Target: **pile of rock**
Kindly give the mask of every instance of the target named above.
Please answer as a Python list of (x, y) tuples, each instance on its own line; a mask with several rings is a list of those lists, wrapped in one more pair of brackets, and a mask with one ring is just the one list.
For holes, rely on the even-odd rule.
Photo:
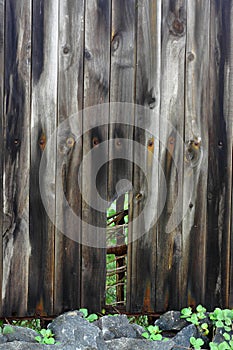
[(70, 311), (56, 318), (48, 327), (53, 332), (55, 339), (58, 344), (52, 345), (48, 345), (38, 344), (35, 339), (38, 334), (31, 329), (13, 326), (13, 332), (4, 335), (0, 335), (0, 349), (9, 350), (44, 350), (48, 349), (63, 350), (138, 350), (167, 350), (172, 349), (187, 350), (190, 346), (189, 338), (193, 336), (198, 337), (197, 328), (193, 325), (188, 323), (184, 320), (180, 319), (180, 313), (175, 311), (168, 312), (162, 316), (154, 323), (170, 335), (175, 334), (172, 338), (166, 342), (162, 341), (153, 341), (144, 339), (141, 334), (146, 330), (137, 324), (130, 324), (125, 315), (111, 316), (105, 316), (92, 323), (83, 318), (83, 314), (78, 311)]

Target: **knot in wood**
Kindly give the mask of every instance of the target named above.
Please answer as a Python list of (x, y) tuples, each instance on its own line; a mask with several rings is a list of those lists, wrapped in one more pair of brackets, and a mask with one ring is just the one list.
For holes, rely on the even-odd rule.
[(68, 54), (70, 51), (70, 47), (67, 45), (66, 44), (63, 48), (63, 52), (64, 54)]
[(85, 59), (90, 60), (92, 59), (92, 55), (90, 51), (86, 48), (85, 47), (84, 54)]
[(72, 148), (74, 144), (74, 138), (73, 137), (69, 137), (66, 142), (67, 146), (70, 148)]
[(120, 45), (121, 37), (119, 34), (115, 34), (112, 39), (111, 48), (112, 48), (112, 52), (113, 52), (117, 51)]
[(188, 55), (188, 59), (190, 62), (194, 60), (195, 59), (195, 55), (191, 52), (189, 52)]
[(173, 34), (181, 36), (184, 32), (184, 24), (180, 21), (181, 20), (177, 18), (173, 21), (172, 26), (172, 30)]

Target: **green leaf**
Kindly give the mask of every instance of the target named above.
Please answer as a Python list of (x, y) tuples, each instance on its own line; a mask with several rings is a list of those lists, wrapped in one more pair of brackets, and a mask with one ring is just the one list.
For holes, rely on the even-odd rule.
[(225, 319), (225, 323), (227, 326), (231, 326), (232, 324), (232, 320), (230, 318), (226, 317)]
[(220, 343), (218, 347), (219, 350), (231, 350), (231, 349), (227, 342), (223, 341), (225, 342)]
[(220, 320), (219, 319), (216, 323), (216, 327), (219, 328), (223, 328), (224, 327), (224, 323)]
[(231, 338), (229, 334), (228, 333), (224, 333), (223, 335), (225, 339), (225, 340), (230, 341)]
[(55, 344), (55, 339), (53, 338), (45, 338), (45, 339), (44, 343), (47, 344)]
[(98, 316), (95, 314), (91, 314), (87, 317), (86, 318), (89, 322), (93, 322), (98, 319)]
[(184, 308), (181, 310), (181, 314), (180, 318), (186, 318), (192, 315), (192, 311), (191, 307), (186, 307), (188, 308)]
[(84, 317), (85, 319), (88, 315), (88, 309), (84, 308), (82, 308), (78, 310), (84, 315)]
[(212, 342), (210, 342), (209, 345), (211, 350), (218, 350), (218, 345), (216, 343)]
[(205, 313), (207, 311), (206, 308), (201, 305), (199, 305), (196, 307), (196, 311), (199, 313)]
[(14, 330), (12, 326), (8, 325), (7, 325), (5, 326), (4, 326), (3, 330), (3, 334), (6, 335), (6, 334), (10, 334), (14, 333)]
[(35, 339), (37, 342), (42, 343), (42, 339), (41, 336), (36, 336)]
[(151, 340), (156, 341), (161, 341), (162, 339), (162, 335), (160, 334), (152, 334), (150, 337)]
[(192, 314), (191, 317), (187, 318), (187, 322), (188, 321), (197, 326), (199, 325), (199, 321), (197, 315), (198, 314)]
[(204, 341), (200, 338), (191, 337), (190, 340), (190, 344), (193, 345), (194, 349), (198, 350), (201, 349), (201, 346), (204, 345)]
[(148, 332), (145, 332), (141, 334), (144, 338), (149, 339), (150, 336), (149, 336)]

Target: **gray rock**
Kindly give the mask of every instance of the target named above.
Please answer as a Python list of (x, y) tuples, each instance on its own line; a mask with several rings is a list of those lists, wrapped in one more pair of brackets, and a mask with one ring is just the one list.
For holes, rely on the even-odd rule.
[(0, 344), (6, 343), (7, 341), (7, 339), (4, 335), (0, 334)]
[[(64, 314), (56, 318), (48, 327), (54, 333), (56, 341), (62, 343), (62, 349), (67, 349), (63, 346), (71, 346), (75, 344), (76, 348), (75, 349), (83, 350), (87, 349), (96, 350), (103, 350), (107, 349), (100, 330), (98, 327), (84, 319), (80, 316), (80, 312), (76, 311), (72, 311)], [(72, 348), (68, 349), (71, 350)]]
[(29, 328), (16, 326), (11, 326), (11, 327), (13, 331), (14, 332), (10, 333), (4, 335), (5, 339), (5, 341), (9, 342), (16, 341), (27, 342), (32, 343), (36, 343), (38, 344), (35, 339), (36, 336), (38, 336), (38, 333), (35, 331)]
[[(51, 348), (51, 350), (52, 350), (52, 347), (40, 344), (30, 343), (26, 342), (12, 341), (14, 342), (9, 342), (4, 344), (0, 344), (0, 350), (47, 350)], [(55, 350), (56, 348), (54, 345), (53, 348)], [(63, 350), (65, 350), (64, 348)]]
[(118, 315), (116, 316), (105, 316), (101, 318), (97, 321), (95, 323), (102, 331), (103, 336), (104, 340), (108, 340), (113, 339), (125, 337), (126, 338), (135, 338), (140, 337), (139, 333), (139, 329), (138, 329), (130, 324), (126, 315)]
[(190, 324), (184, 319), (180, 318), (181, 313), (178, 311), (169, 311), (164, 314), (157, 320), (156, 320), (154, 324), (160, 328), (162, 330), (166, 330), (164, 331), (171, 330), (178, 330), (178, 331)]
[(175, 343), (171, 340), (167, 341), (168, 342), (158, 341), (153, 341), (137, 339), (129, 338), (120, 338), (118, 339), (117, 339), (106, 341), (107, 347), (108, 345), (108, 350), (169, 350), (173, 349), (173, 347)]
[[(177, 345), (177, 348), (175, 345), (174, 349), (178, 349), (180, 350), (191, 347), (190, 346), (190, 337), (197, 337), (197, 330), (195, 326), (195, 325), (192, 324), (184, 328), (172, 339)], [(182, 348), (183, 347), (185, 348)]]

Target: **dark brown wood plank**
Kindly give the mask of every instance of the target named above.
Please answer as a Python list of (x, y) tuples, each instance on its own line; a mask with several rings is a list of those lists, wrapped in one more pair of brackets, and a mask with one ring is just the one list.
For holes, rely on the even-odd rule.
[[(105, 238), (100, 235), (100, 229), (106, 227), (106, 212), (97, 211), (92, 207), (92, 203), (97, 203), (96, 187), (92, 193), (90, 183), (98, 160), (100, 156), (98, 147), (102, 141), (108, 140), (108, 125), (101, 127), (92, 128), (92, 120), (94, 117), (100, 126), (106, 118), (106, 112), (108, 115), (108, 109), (104, 114), (100, 109), (90, 116), (92, 113), (84, 110), (83, 117), (83, 158), (91, 149), (91, 160), (83, 167), (82, 186), (82, 194), (85, 194), (89, 202), (82, 200), (82, 219), (83, 223), (82, 228), (82, 279), (81, 306), (87, 306), (92, 311), (100, 311), (104, 303), (105, 283), (106, 249), (99, 246), (105, 246)], [(85, 19), (85, 50), (84, 73), (84, 108), (110, 101), (109, 100), (109, 79), (110, 57), (110, 21), (111, 1), (91, 0), (86, 2)], [(101, 196), (106, 199), (107, 185), (107, 169), (106, 165), (101, 170), (101, 174), (97, 183)], [(85, 223), (92, 225), (96, 229), (90, 238), (91, 232), (87, 227)], [(89, 128), (93, 129), (85, 133)], [(106, 154), (107, 150), (102, 151)], [(90, 243), (87, 241), (91, 239)]]
[(208, 121), (208, 133), (209, 139), (208, 160), (207, 215), (208, 225), (206, 249), (206, 303), (207, 307), (213, 307), (213, 305), (219, 305), (225, 308), (228, 303), (229, 295), (229, 290), (230, 238), (230, 229), (229, 220), (231, 208), (231, 176), (232, 166), (231, 161), (232, 153), (231, 146), (232, 132), (229, 127), (229, 111), (224, 111), (224, 93), (228, 95), (228, 80), (224, 72), (229, 69), (229, 56), (230, 38), (229, 34), (230, 30), (230, 4), (225, 2), (220, 5), (215, 2), (211, 2), (210, 25), (210, 79), (209, 83), (210, 95), (210, 111)]
[[(79, 166), (82, 156), (82, 139), (75, 141), (77, 134), (69, 121), (69, 117), (76, 114), (74, 118), (76, 127), (82, 132), (82, 120), (81, 116), (83, 88), (83, 57), (84, 49), (83, 45), (84, 27), (84, 0), (73, 2), (68, 0), (60, 2), (60, 21), (59, 26), (60, 30), (59, 43), (59, 86), (58, 123), (62, 125), (59, 134), (57, 156), (57, 165), (62, 168), (63, 180), (62, 178), (63, 189), (57, 189), (56, 202), (56, 208), (59, 218), (64, 217), (63, 232), (56, 231), (55, 242), (55, 272), (54, 311), (56, 315), (68, 309), (76, 309), (80, 308), (81, 261), (80, 250), (80, 239), (81, 223), (77, 226), (74, 220), (70, 219), (66, 207), (62, 205), (62, 196), (65, 192), (66, 199), (74, 213), (81, 219), (81, 197), (78, 184), (78, 176)], [(61, 174), (60, 169), (57, 169), (57, 174)]]
[[(233, 12), (233, 3), (221, 1), (220, 6), (216, 3), (214, 8), (218, 19), (219, 26), (219, 30), (222, 36), (219, 36), (219, 49), (216, 53), (215, 59), (220, 65), (220, 78), (219, 87), (221, 106), (220, 123), (221, 127), (220, 132), (222, 137), (218, 141), (218, 148), (219, 164), (221, 180), (221, 190), (222, 188), (219, 210), (219, 218), (225, 221), (220, 221), (220, 229), (222, 234), (221, 267), (221, 287), (220, 302), (222, 306), (233, 308), (233, 220), (233, 194), (232, 190), (233, 182), (233, 103), (231, 97), (233, 93), (233, 24), (232, 20)], [(225, 188), (225, 194), (223, 191)]]
[[(23, 317), (27, 313), (28, 291), (28, 281), (29, 275), (28, 268), (31, 249), (29, 237), (29, 208), (28, 204), (29, 188), (29, 159), (30, 137), (29, 131), (30, 109), (30, 74), (31, 66), (30, 62), (31, 54), (31, 3), (27, 1), (12, 1), (6, 2), (5, 14), (6, 18), (5, 33), (5, 67), (4, 71), (5, 84), (4, 97), (6, 101), (4, 115), (5, 134), (4, 175), (4, 216), (3, 239), (3, 266), (4, 266), (2, 282), (3, 315), (10, 316), (16, 314)], [(15, 286), (17, 286), (17, 294), (15, 291)]]
[(58, 59), (58, 19), (59, 9), (57, 1), (33, 1), (33, 16), (32, 21), (33, 25), (32, 48), (32, 105), (31, 128), (31, 160), (30, 183), (30, 234), (31, 252), (29, 270), (30, 279), (29, 282), (29, 292), (28, 313), (32, 315), (35, 313), (53, 315), (54, 273), (54, 223), (50, 221), (47, 214), (42, 200), (39, 182), (39, 169), (40, 163), (44, 150), (46, 150), (44, 174), (40, 177), (45, 201), (52, 212), (55, 212), (55, 143), (52, 143), (50, 149), (44, 148), (56, 128), (57, 100), (57, 81)]
[[(159, 164), (164, 172), (159, 174), (158, 211), (161, 213), (158, 224), (157, 247), (156, 297), (156, 311), (178, 308), (182, 298), (180, 291), (181, 279), (181, 263), (182, 229), (181, 221), (182, 215), (182, 186), (183, 178), (182, 174), (183, 160), (183, 144), (181, 140), (183, 139), (184, 117), (184, 100), (185, 92), (184, 88), (185, 76), (186, 25), (186, 1), (162, 1), (162, 36), (161, 59), (161, 93), (159, 134), (160, 142), (160, 147)], [(166, 193), (165, 203), (163, 203), (163, 198)]]
[[(127, 309), (133, 312), (149, 312), (155, 308), (155, 286), (156, 264), (156, 227), (152, 228), (145, 233), (146, 225), (156, 214), (158, 191), (158, 168), (154, 161), (153, 156), (156, 152), (158, 160), (158, 139), (154, 137), (159, 135), (159, 126), (158, 122), (159, 118), (160, 94), (160, 53), (161, 49), (160, 45), (161, 35), (161, 1), (139, 1), (137, 4), (137, 45), (136, 49), (137, 55), (135, 68), (136, 72), (135, 90), (136, 92), (135, 99), (137, 104), (143, 106), (141, 109), (135, 108), (135, 126), (140, 126), (140, 128), (135, 127), (134, 136), (134, 141), (140, 143), (144, 150), (140, 160), (141, 169), (134, 163), (133, 187), (135, 192), (132, 204), (133, 218), (134, 221), (143, 210), (147, 201), (153, 198), (151, 205), (148, 209), (144, 211), (139, 222), (131, 224), (129, 233), (131, 242), (128, 248), (128, 279), (127, 302)], [(134, 159), (137, 158), (137, 149), (135, 146), (134, 153)]]
[[(4, 149), (4, 133), (3, 129), (4, 97), (4, 40), (5, 16), (4, 18), (5, 10), (5, 4), (4, 0), (1, 0), (0, 3), (0, 56), (0, 111), (0, 166), (0, 229), (3, 233), (3, 169)], [(1, 233), (0, 242), (0, 274), (1, 278), (3, 274), (3, 266), (2, 262), (3, 258), (3, 241)], [(2, 298), (0, 298), (0, 313), (2, 316)], [(2, 278), (0, 279), (0, 291), (2, 291)]]

